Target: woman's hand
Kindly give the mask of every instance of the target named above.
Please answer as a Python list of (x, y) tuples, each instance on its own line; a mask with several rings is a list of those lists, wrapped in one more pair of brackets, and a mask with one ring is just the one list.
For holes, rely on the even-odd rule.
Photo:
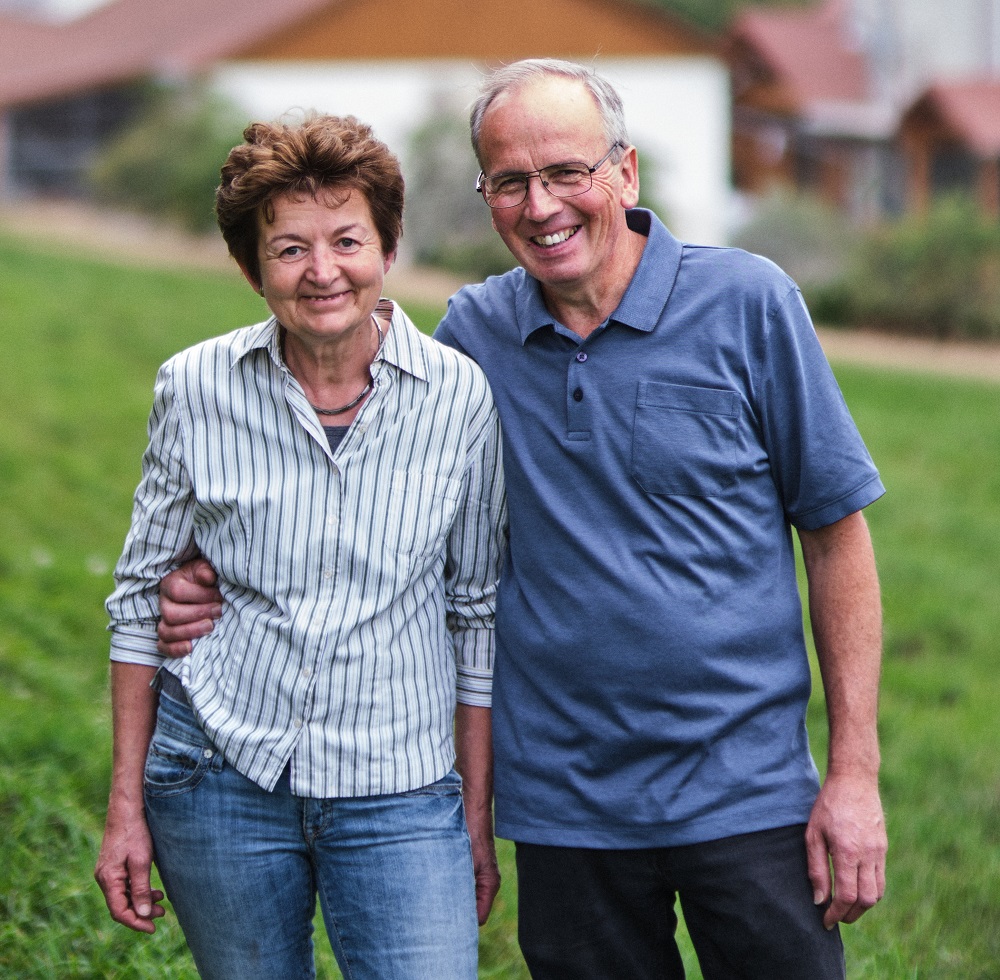
[(159, 903), (164, 897), (163, 892), (151, 888), (152, 843), (144, 814), (112, 800), (109, 807), (105, 831), (95, 871), (95, 877), (103, 892), (109, 912), (114, 920), (138, 932), (155, 933), (155, 919), (165, 915), (165, 910)]

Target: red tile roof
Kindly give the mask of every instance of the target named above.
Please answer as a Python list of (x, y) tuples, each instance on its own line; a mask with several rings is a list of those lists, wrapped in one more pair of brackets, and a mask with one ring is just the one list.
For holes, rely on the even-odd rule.
[(748, 9), (738, 16), (729, 34), (731, 44), (741, 44), (750, 48), (782, 87), (793, 105), (801, 111), (818, 102), (861, 102), (867, 98), (868, 75), (864, 56), (851, 42), (845, 27), (845, 15), (839, 0), (829, 0), (817, 7), (805, 9)]
[(963, 143), (979, 157), (989, 159), (1000, 157), (1000, 79), (962, 81), (933, 84), (906, 113), (906, 119), (915, 114), (931, 114), (956, 138)]
[(38, 62), (39, 53), (59, 32), (59, 28), (55, 25), (0, 12), (0, 77), (22, 73), (33, 68)]
[(83, 88), (98, 86), (149, 75), (166, 76), (193, 73), (224, 57), (233, 57), (258, 40), (342, 0), (116, 0), (75, 21), (52, 28), (10, 17), (0, 22), (0, 105), (61, 96)]

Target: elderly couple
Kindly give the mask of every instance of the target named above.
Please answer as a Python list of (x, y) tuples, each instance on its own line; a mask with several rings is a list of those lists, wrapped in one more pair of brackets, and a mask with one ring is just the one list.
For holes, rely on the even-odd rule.
[[(682, 244), (638, 200), (637, 160), (615, 90), (589, 68), (536, 59), (506, 66), (489, 77), (472, 111), (472, 143), (482, 169), (477, 188), (519, 269), (457, 293), (432, 341), (380, 293), (400, 236), (404, 188), (396, 158), (353, 117), (250, 127), (223, 167), (216, 214), (230, 252), (273, 316), (175, 355), (159, 370), (133, 519), (110, 600), (115, 759), (106, 830), (96, 874), (116, 921), (152, 933), (164, 896), (149, 885), (154, 860), (201, 974), (215, 979), (313, 976), (312, 925), (317, 893), (333, 950), (346, 978), (453, 980), (477, 975), (477, 933), (499, 888), (492, 824), (516, 845), (520, 944), (533, 978), (683, 978), (674, 937), (678, 896), (705, 978), (819, 979), (846, 975), (838, 922), (853, 922), (883, 896), (886, 838), (879, 796), (876, 708), (880, 661), (880, 599), (871, 542), (861, 511), (884, 490), (829, 370), (796, 285), (770, 262), (737, 250)], [(792, 526), (800, 539), (831, 734), (827, 772), (821, 787), (804, 726), (810, 679), (796, 579)]]

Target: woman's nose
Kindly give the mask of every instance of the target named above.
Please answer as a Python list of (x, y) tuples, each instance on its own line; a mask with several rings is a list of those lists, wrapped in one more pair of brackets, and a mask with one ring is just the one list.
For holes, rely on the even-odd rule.
[(307, 272), (311, 279), (318, 283), (327, 283), (333, 281), (339, 273), (339, 265), (335, 251), (324, 245), (317, 245), (310, 251), (308, 268)]

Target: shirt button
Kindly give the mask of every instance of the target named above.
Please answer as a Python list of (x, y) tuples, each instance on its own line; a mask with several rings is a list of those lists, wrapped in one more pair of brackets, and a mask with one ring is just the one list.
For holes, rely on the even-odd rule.
[(328, 580), (333, 577), (333, 570), (329, 568), (323, 570), (323, 575), (324, 579)]
[(298, 730), (302, 728), (303, 723), (301, 719), (297, 718), (293, 720), (293, 727)]
[(301, 673), (303, 678), (310, 678), (312, 675), (312, 670), (308, 667), (304, 667)]
[(333, 527), (336, 523), (336, 518), (332, 515), (327, 517), (326, 523), (328, 527)]
[(581, 363), (586, 362), (588, 358), (587, 352), (579, 351), (575, 356), (577, 361)]
[(581, 388), (577, 388), (573, 391), (572, 396), (575, 401), (579, 402), (583, 400), (583, 392)]

